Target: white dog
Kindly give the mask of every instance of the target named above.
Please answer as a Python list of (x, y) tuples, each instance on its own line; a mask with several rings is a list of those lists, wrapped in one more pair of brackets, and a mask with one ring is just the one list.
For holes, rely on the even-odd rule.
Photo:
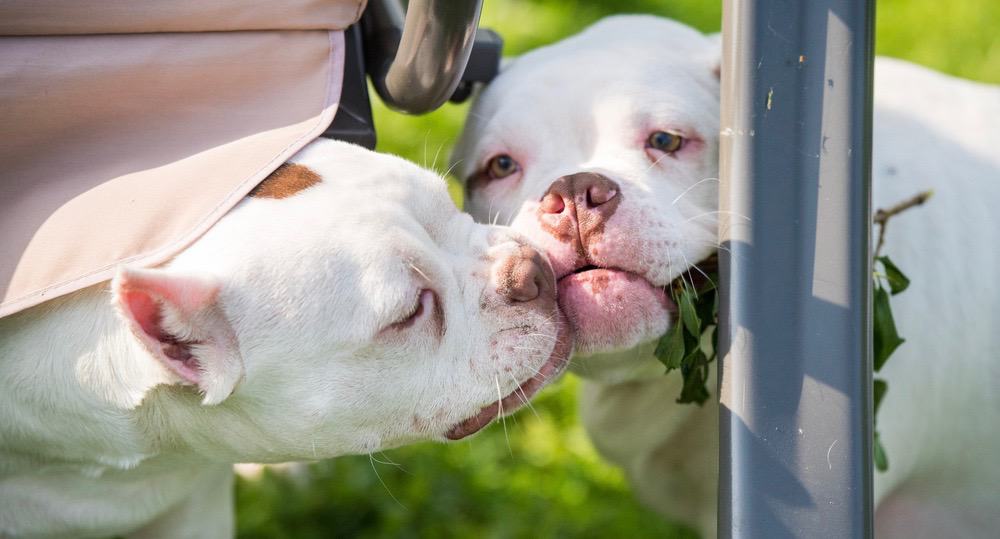
[[(547, 250), (559, 281), (560, 302), (578, 333), (572, 370), (591, 381), (583, 388), (582, 417), (599, 450), (626, 469), (641, 498), (664, 513), (693, 523), (714, 536), (717, 470), (717, 401), (700, 407), (672, 403), (680, 388), (680, 375), (667, 375), (651, 353), (656, 340), (668, 327), (673, 306), (662, 288), (717, 250), (719, 106), (719, 42), (678, 23), (648, 16), (621, 16), (604, 20), (578, 35), (515, 59), (476, 101), (454, 158), (458, 175), (466, 180), (467, 208), (478, 220), (508, 222)], [(1000, 305), (998, 242), (1000, 231), (1000, 89), (944, 76), (900, 61), (878, 60), (876, 72), (874, 155), (875, 207), (887, 207), (928, 188), (936, 191), (931, 203), (893, 219), (885, 250), (912, 278), (913, 287), (893, 300), (900, 331), (908, 340), (882, 371), (891, 389), (879, 413), (879, 428), (891, 461), (888, 473), (876, 475), (877, 525), (880, 536), (937, 537), (993, 536), (999, 527), (1000, 435), (995, 426), (1000, 415), (1000, 323), (993, 310)]]
[(0, 537), (85, 536), (225, 537), (233, 534), (232, 463), (307, 460), (376, 451), (417, 441), (458, 439), (474, 433), (495, 418), (518, 407), (568, 362), (572, 338), (555, 301), (555, 277), (542, 256), (507, 228), (479, 225), (453, 207), (442, 179), (405, 161), (343, 143), (317, 140), (280, 168), (197, 242), (160, 269), (122, 268), (115, 279), (0, 320)]

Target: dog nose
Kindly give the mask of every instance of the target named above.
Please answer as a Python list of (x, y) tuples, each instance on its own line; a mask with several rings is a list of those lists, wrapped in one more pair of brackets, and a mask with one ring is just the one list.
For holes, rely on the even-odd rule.
[(538, 251), (528, 245), (522, 245), (497, 261), (497, 293), (502, 297), (512, 302), (530, 302), (537, 299), (544, 294), (549, 295), (554, 294), (554, 275), (547, 262)]
[(613, 181), (601, 174), (590, 172), (582, 172), (562, 177), (552, 183), (541, 199), (541, 208), (544, 213), (551, 214), (561, 214), (569, 208), (578, 212), (597, 211), (605, 220), (613, 212), (619, 199), (619, 186)]

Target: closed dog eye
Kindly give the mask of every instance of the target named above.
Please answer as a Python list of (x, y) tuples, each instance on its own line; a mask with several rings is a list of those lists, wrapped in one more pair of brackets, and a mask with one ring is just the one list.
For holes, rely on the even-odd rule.
[(430, 314), (440, 310), (437, 307), (437, 298), (435, 292), (429, 289), (421, 289), (413, 306), (401, 317), (381, 331), (402, 331), (416, 325)]

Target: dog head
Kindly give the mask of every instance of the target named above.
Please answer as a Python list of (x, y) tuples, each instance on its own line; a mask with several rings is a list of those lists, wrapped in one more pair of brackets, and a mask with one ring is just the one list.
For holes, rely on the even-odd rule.
[(667, 331), (674, 306), (663, 290), (671, 281), (716, 250), (717, 169), (719, 110), (719, 42), (679, 23), (649, 16), (619, 16), (603, 20), (578, 35), (515, 59), (477, 99), (453, 158), (455, 169), (466, 184), (466, 207), (478, 221), (508, 223), (545, 248), (558, 278), (560, 301), (577, 333), (575, 370), (598, 375), (610, 354), (647, 344)]
[(201, 453), (238, 461), (274, 462), (369, 452), (416, 441), (456, 439), (472, 434), (503, 413), (512, 411), (561, 370), (570, 352), (568, 329), (556, 304), (554, 275), (546, 259), (507, 228), (477, 224), (453, 207), (442, 179), (399, 158), (377, 154), (346, 143), (321, 140), (311, 144), (278, 170), (204, 236), (161, 269), (123, 269), (112, 283), (118, 311), (149, 356), (150, 368), (160, 369), (167, 385), (151, 393), (145, 407), (176, 436)]

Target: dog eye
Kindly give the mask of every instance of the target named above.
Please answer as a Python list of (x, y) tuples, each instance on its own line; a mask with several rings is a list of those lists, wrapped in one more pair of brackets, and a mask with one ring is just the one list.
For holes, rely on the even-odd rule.
[(664, 131), (654, 131), (648, 138), (646, 143), (647, 147), (667, 153), (673, 153), (679, 150), (683, 146), (684, 138), (677, 134)]
[(436, 299), (433, 291), (429, 289), (421, 289), (416, 303), (407, 315), (390, 325), (387, 329), (400, 330), (408, 328), (412, 326), (422, 318), (425, 314), (433, 311)]
[(486, 173), (490, 179), (501, 179), (509, 176), (515, 173), (519, 170), (519, 165), (512, 157), (506, 154), (501, 154), (491, 158), (486, 167)]

